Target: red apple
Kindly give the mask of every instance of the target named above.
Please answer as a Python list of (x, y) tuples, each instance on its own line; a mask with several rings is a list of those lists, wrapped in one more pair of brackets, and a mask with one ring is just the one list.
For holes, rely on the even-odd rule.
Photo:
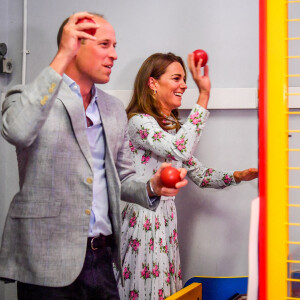
[(180, 173), (177, 169), (170, 166), (165, 168), (161, 171), (161, 180), (164, 186), (168, 187), (169, 188), (175, 188), (175, 184), (180, 181), (181, 181), (180, 174)]
[[(89, 22), (90, 23), (94, 23), (95, 25), (95, 21), (89, 18), (81, 18), (83, 19), (79, 19), (76, 24)], [(91, 28), (83, 30), (85, 32), (93, 36), (94, 36), (96, 32), (96, 28)]]
[(202, 59), (201, 67), (204, 67), (206, 64), (208, 60), (208, 56), (206, 52), (205, 51), (201, 49), (198, 49), (193, 52), (194, 54), (194, 59), (195, 65), (197, 65), (199, 60)]

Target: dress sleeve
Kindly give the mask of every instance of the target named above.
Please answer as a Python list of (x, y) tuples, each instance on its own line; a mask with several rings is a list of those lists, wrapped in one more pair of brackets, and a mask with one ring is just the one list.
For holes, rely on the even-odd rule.
[(210, 188), (221, 189), (229, 186), (238, 184), (234, 181), (233, 171), (220, 171), (210, 168), (203, 166), (201, 162), (194, 157), (192, 157), (188, 160), (183, 162), (183, 167), (187, 169), (189, 178), (198, 186), (202, 188)]
[(131, 118), (129, 122), (129, 136), (134, 147), (150, 151), (162, 157), (183, 161), (189, 159), (194, 151), (199, 141), (202, 130), (205, 126), (209, 115), (208, 111), (197, 104), (192, 110), (187, 119), (180, 129), (175, 135), (163, 130), (152, 116), (145, 114), (138, 114)]

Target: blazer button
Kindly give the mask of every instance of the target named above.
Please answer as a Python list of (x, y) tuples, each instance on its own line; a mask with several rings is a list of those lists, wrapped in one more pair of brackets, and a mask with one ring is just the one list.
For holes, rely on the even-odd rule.
[(56, 85), (55, 83), (52, 83), (48, 90), (48, 91), (50, 94), (54, 92)]
[(48, 100), (49, 97), (45, 95), (40, 102), (42, 106), (45, 105)]
[(93, 182), (93, 178), (89, 177), (88, 177), (86, 181), (88, 184), (92, 184)]
[(86, 209), (85, 212), (86, 215), (90, 215), (91, 214), (91, 210), (90, 209)]

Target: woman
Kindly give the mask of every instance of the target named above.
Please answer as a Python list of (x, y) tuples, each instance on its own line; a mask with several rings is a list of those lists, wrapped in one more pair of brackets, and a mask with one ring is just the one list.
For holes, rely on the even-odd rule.
[[(201, 59), (195, 67), (192, 53), (188, 55), (189, 68), (199, 91), (197, 102), (185, 122), (181, 124), (178, 118), (178, 109), (181, 105), (182, 96), (186, 89), (186, 73), (185, 66), (181, 58), (171, 53), (166, 54), (156, 53), (148, 58), (141, 67), (135, 80), (133, 96), (127, 110), (129, 126), (130, 145), (137, 173), (146, 179), (157, 170), (161, 162), (170, 162), (175, 168), (185, 167), (188, 172), (188, 176), (200, 187), (223, 188), (237, 183), (243, 180), (250, 180), (257, 177), (257, 169), (232, 172), (221, 172), (204, 166), (192, 155), (198, 143), (201, 132), (204, 127), (209, 114), (207, 107), (211, 87), (208, 72), (208, 66), (204, 67), (203, 76), (201, 72)], [(155, 212), (147, 210), (135, 204), (127, 204), (122, 213), (122, 249), (124, 288), (119, 281), (119, 290), (121, 299), (164, 299), (182, 288), (180, 261), (177, 234), (177, 218), (174, 197), (161, 197), (160, 204)]]

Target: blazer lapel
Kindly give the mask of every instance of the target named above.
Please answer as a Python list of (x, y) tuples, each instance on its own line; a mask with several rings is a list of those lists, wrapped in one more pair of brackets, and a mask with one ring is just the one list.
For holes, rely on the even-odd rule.
[(57, 97), (64, 105), (70, 117), (72, 126), (74, 131), (75, 137), (83, 154), (91, 168), (93, 170), (92, 156), (91, 155), (89, 144), (86, 133), (85, 121), (84, 116), (84, 110), (83, 105), (79, 105), (80, 100), (76, 101), (74, 94), (70, 89), (66, 83), (62, 82), (62, 85), (59, 93)]
[(110, 178), (114, 182), (113, 186), (119, 185), (118, 180), (117, 181), (118, 176), (114, 159), (115, 154), (114, 152), (116, 148), (116, 144), (114, 132), (114, 128), (113, 124), (115, 121), (111, 119), (114, 114), (110, 112), (109, 100), (109, 96), (105, 93), (98, 89), (97, 90), (97, 103), (99, 110), (103, 127), (106, 144), (106, 153), (105, 157), (106, 165), (106, 172), (111, 175)]
[(106, 148), (112, 149), (111, 146), (112, 141), (110, 139), (113, 135), (113, 131), (112, 133), (113, 128), (111, 125), (112, 120), (111, 119), (111, 115), (110, 110), (108, 105), (109, 101), (106, 100), (107, 95), (101, 91), (102, 90), (97, 89), (97, 94), (98, 98), (97, 99), (97, 103), (99, 110), (101, 118), (102, 124), (104, 130), (106, 143)]

